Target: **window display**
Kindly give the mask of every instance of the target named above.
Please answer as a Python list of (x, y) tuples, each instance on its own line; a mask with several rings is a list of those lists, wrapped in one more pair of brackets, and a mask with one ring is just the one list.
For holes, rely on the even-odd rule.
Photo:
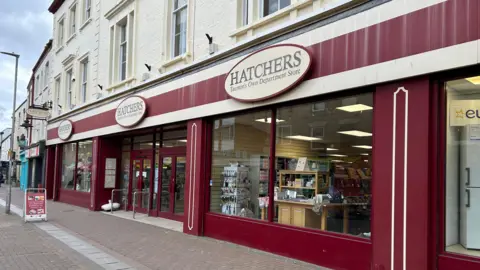
[(447, 98), (446, 141), (446, 151), (445, 208), (445, 250), (449, 252), (470, 256), (480, 257), (480, 217), (480, 166), (480, 111), (480, 76), (446, 82), (445, 86)]
[[(336, 99), (318, 103), (313, 103), (284, 107), (277, 110), (276, 170), (277, 174), (274, 197), (275, 215), (274, 221), (283, 224), (351, 234), (363, 237), (370, 237), (371, 200), (371, 160), (373, 101), (372, 94), (366, 94), (340, 99)], [(354, 147), (358, 145), (370, 146), (363, 148)]]
[(76, 143), (69, 143), (71, 144), (66, 144), (63, 146), (62, 169), (62, 188), (64, 189), (68, 189), (73, 190), (74, 188), (74, 184), (76, 161)]
[(78, 142), (78, 153), (77, 170), (76, 189), (77, 191), (90, 192), (91, 185), (92, 167), (92, 141), (87, 141), (83, 142)]
[(212, 153), (212, 175), (210, 209), (213, 212), (230, 215), (266, 220), (266, 208), (268, 204), (268, 169), (270, 145), (270, 127), (271, 111), (264, 111), (228, 118), (218, 119), (214, 121)]
[[(371, 218), (372, 146), (373, 95), (369, 93), (340, 99), (284, 107), (271, 111), (265, 111), (214, 120), (212, 138), (212, 164), (210, 190), (210, 212), (259, 219), (291, 226), (304, 227), (370, 238), (371, 234), (370, 223)], [(276, 129), (275, 144), (275, 159), (270, 162), (271, 140), (272, 125)], [(273, 182), (269, 179), (271, 175), (276, 175)], [(270, 206), (270, 212), (273, 216), (268, 216)], [(273, 188), (273, 194), (268, 193)]]
[(84, 192), (90, 192), (92, 173), (92, 160), (93, 144), (91, 140), (67, 144), (63, 145), (62, 179), (62, 188)]

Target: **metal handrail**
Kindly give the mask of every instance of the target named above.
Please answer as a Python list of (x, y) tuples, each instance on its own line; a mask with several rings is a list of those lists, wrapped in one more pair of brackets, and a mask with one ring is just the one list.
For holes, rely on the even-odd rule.
[[(112, 189), (111, 196), (110, 207), (111, 205), (111, 213), (113, 213), (113, 204), (114, 192), (118, 191), (122, 191), (124, 192), (127, 190), (125, 189)], [(123, 204), (125, 205), (125, 210), (126, 212), (127, 204), (127, 203)], [(123, 201), (125, 201), (124, 199)]]
[[(136, 196), (138, 194), (149, 194), (149, 191), (135, 191), (133, 194), (133, 219), (135, 219), (135, 214)], [(147, 203), (148, 207), (146, 208), (149, 208), (150, 202), (150, 196), (148, 196), (148, 201), (147, 199), (148, 205)]]

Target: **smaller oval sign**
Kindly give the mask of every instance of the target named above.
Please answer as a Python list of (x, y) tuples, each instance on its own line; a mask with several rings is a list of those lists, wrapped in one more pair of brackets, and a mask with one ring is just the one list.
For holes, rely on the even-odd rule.
[(50, 112), (47, 110), (39, 108), (28, 108), (26, 111), (27, 114), (33, 117), (38, 118), (48, 118), (50, 116)]
[(311, 66), (312, 58), (308, 50), (302, 46), (291, 44), (282, 44), (265, 48), (248, 56), (235, 65), (227, 75), (225, 82), (225, 89), (228, 95), (234, 99), (245, 102), (251, 102), (269, 99), (287, 91), (302, 81)]
[(125, 127), (132, 127), (136, 125), (141, 122), (144, 118), (146, 114), (147, 110), (147, 106), (146, 102), (144, 98), (139, 96), (131, 96), (122, 101), (117, 107), (115, 117), (116, 121), (120, 126)]
[(63, 140), (68, 140), (71, 136), (73, 133), (73, 123), (69, 120), (63, 120), (60, 124), (58, 128), (58, 137)]

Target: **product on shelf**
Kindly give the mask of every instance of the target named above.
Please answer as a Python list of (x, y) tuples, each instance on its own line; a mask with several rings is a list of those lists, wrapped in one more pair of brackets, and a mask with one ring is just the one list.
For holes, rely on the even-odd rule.
[[(233, 164), (228, 167), (224, 167), (223, 175), (222, 196), (221, 194), (222, 204), (222, 213), (228, 215), (236, 215), (249, 216), (248, 211), (247, 211), (250, 198), (250, 189), (251, 183), (248, 177), (249, 167), (242, 167), (237, 164)], [(243, 208), (247, 208), (243, 212), (242, 211)]]

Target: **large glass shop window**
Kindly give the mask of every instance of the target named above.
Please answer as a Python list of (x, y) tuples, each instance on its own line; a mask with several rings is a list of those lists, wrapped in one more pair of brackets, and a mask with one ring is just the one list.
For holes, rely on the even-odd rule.
[[(276, 117), (272, 120), (272, 110), (218, 119), (213, 122), (211, 187), (210, 211), (222, 214), (269, 220), (267, 215), (269, 207), (274, 207), (272, 220), (283, 225), (309, 228), (353, 235), (367, 238), (371, 238), (371, 224), (372, 143), (373, 95), (369, 93), (350, 97), (319, 102), (283, 107), (276, 110)], [(269, 159), (271, 141), (270, 130), (275, 122), (276, 128), (274, 168), (270, 168)], [(272, 183), (268, 177), (271, 169), (276, 177)], [(269, 205), (269, 196), (273, 196), (273, 206)], [(274, 193), (269, 195), (269, 185), (273, 187)]]
[(73, 190), (74, 188), (75, 171), (76, 165), (76, 143), (69, 143), (71, 144), (66, 144), (63, 146), (62, 169), (62, 188), (64, 189), (68, 189)]
[(92, 171), (92, 151), (93, 149), (92, 145), (92, 141), (78, 142), (78, 155), (77, 170), (76, 189), (77, 191), (90, 192), (91, 185)]
[(211, 190), (210, 211), (227, 215), (239, 216), (248, 218), (267, 219), (265, 203), (268, 203), (268, 164), (270, 148), (270, 129), (271, 111), (262, 111), (264, 112), (253, 113), (232, 117), (218, 119), (214, 121), (212, 148), (212, 166), (211, 175), (212, 179)]
[(92, 173), (92, 158), (93, 144), (91, 140), (74, 143), (66, 144), (63, 147), (62, 170), (62, 188), (84, 192), (90, 192)]
[(447, 107), (446, 132), (446, 170), (445, 189), (446, 193), (445, 202), (445, 250), (449, 252), (471, 256), (480, 257), (480, 76), (446, 82)]
[(277, 174), (274, 191), (275, 222), (287, 225), (310, 228), (354, 235), (369, 238), (371, 233), (370, 225), (371, 215), (371, 182), (373, 101), (372, 94), (365, 94), (356, 96), (313, 103), (284, 107), (277, 110), (276, 145), (276, 170)]

